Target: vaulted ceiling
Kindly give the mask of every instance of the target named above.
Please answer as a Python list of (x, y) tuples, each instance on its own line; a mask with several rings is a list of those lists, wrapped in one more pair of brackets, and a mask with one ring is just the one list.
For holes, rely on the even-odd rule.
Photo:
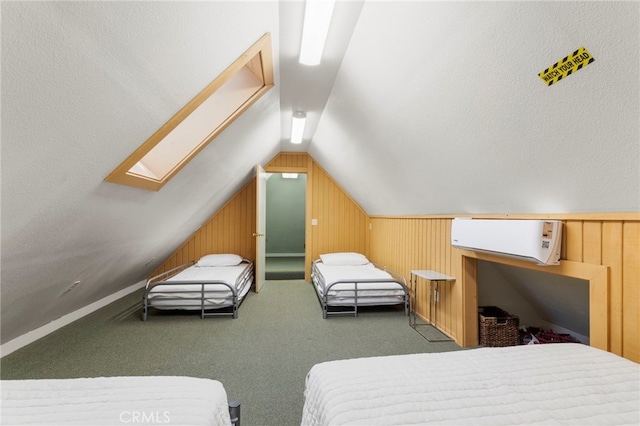
[[(639, 2), (500, 2), (338, 1), (321, 66), (309, 67), (296, 63), (305, 3), (294, 1), (216, 1), (208, 2), (2, 2), (2, 160), (2, 343), (141, 280), (252, 177), (254, 164), (264, 164), (280, 151), (306, 150), (371, 215), (407, 215), (481, 213), (555, 213), (640, 211), (640, 32)], [(276, 85), (157, 193), (105, 182), (105, 176), (267, 31), (272, 35)], [(537, 74), (582, 46), (589, 51), (596, 61), (550, 87)], [(306, 110), (309, 118), (302, 146), (289, 144), (291, 113)], [(65, 295), (74, 281), (90, 283)]]

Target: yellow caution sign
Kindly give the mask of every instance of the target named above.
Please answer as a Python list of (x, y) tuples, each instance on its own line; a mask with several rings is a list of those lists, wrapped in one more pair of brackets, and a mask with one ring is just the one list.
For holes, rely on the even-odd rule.
[(538, 74), (541, 79), (549, 86), (557, 82), (588, 65), (595, 61), (592, 55), (583, 47), (581, 47), (570, 55), (566, 56), (565, 58)]

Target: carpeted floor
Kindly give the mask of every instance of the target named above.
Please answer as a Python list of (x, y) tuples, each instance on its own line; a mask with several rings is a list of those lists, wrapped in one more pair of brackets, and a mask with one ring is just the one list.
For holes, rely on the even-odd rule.
[(260, 293), (249, 293), (240, 308), (238, 319), (219, 317), (200, 319), (198, 315), (152, 311), (148, 322), (141, 321), (141, 293), (136, 292), (3, 358), (0, 362), (2, 379), (57, 378), (138, 375), (182, 375), (216, 379), (223, 383), (230, 399), (242, 402), (242, 426), (265, 425), (283, 426), (300, 424), (306, 372), (316, 363), (338, 359), (411, 353), (448, 351), (460, 349), (454, 342), (429, 343), (408, 325), (408, 317), (394, 307), (363, 309), (358, 317), (333, 317), (323, 321), (320, 306), (311, 284), (302, 280), (286, 281), (267, 281)]

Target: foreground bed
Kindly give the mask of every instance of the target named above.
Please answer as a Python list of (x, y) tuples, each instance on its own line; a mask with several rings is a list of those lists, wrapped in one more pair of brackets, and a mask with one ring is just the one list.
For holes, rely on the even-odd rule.
[(357, 316), (359, 306), (388, 305), (404, 304), (405, 315), (409, 314), (409, 295), (404, 277), (392, 271), (374, 264), (361, 254), (357, 253), (331, 253), (320, 255), (320, 259), (312, 262), (311, 279), (321, 305), (324, 319), (329, 315), (338, 315), (351, 314)]
[(150, 376), (146, 377), (114, 377), (32, 380), (5, 380), (1, 381), (2, 403), (1, 423), (5, 425), (115, 425), (128, 424), (231, 425), (226, 391), (220, 381), (188, 377)]
[(239, 305), (250, 289), (253, 282), (253, 262), (234, 254), (214, 254), (204, 256), (196, 263), (192, 262), (186, 263), (164, 273), (151, 278), (147, 282), (143, 298), (143, 320), (147, 321), (149, 308), (164, 309), (200, 310), (202, 317), (226, 315), (237, 319)]
[(640, 365), (610, 353), (579, 344), (567, 343), (464, 350), (452, 352), (365, 358), (321, 363), (314, 366), (307, 375), (302, 426), (351, 424), (356, 425), (440, 424), (468, 425), (475, 424), (498, 425), (533, 424), (640, 425)]

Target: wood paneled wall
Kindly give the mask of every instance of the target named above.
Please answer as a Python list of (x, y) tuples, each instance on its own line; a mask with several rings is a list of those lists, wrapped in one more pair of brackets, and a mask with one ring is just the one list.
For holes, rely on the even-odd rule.
[(308, 154), (300, 152), (294, 152), (288, 153), (284, 152), (279, 154), (275, 157), (265, 166), (265, 170), (270, 169), (275, 172), (276, 170), (280, 171), (292, 168), (298, 170), (302, 173), (306, 173), (308, 169), (309, 163), (313, 162), (313, 160)]
[(368, 216), (330, 176), (324, 169), (320, 166), (306, 153), (285, 153), (278, 155), (265, 166), (266, 172), (295, 172), (307, 174), (306, 233), (305, 245), (306, 257), (306, 279), (309, 280), (310, 266), (312, 261), (318, 258), (320, 254), (341, 251), (353, 251), (367, 253), (369, 234), (367, 230)]
[[(409, 284), (410, 271), (430, 269), (455, 277), (460, 277), (462, 272), (461, 265), (462, 257), (459, 251), (452, 247), (450, 241), (451, 217), (414, 218), (392, 217), (370, 217), (371, 224), (369, 257), (372, 261), (383, 265), (405, 276)], [(459, 279), (454, 282), (440, 285), (440, 303), (431, 317), (437, 316), (437, 324), (445, 333), (456, 339), (463, 334), (462, 307), (462, 290)], [(417, 313), (426, 318), (430, 313), (426, 283), (420, 283), (417, 288)]]
[(366, 253), (368, 244), (368, 216), (314, 160), (310, 168), (312, 179), (310, 189), (312, 194), (311, 201), (311, 218), (317, 220), (317, 225), (311, 226), (311, 245), (309, 253), (312, 259), (317, 259), (320, 254), (332, 252), (352, 251)]
[[(610, 351), (640, 363), (640, 213), (622, 214), (548, 215), (480, 215), (472, 217), (487, 218), (561, 219), (565, 224), (563, 238), (562, 259), (609, 267), (609, 324), (608, 331)], [(371, 217), (370, 258), (374, 261), (384, 264), (408, 277), (411, 269), (433, 269), (458, 278), (469, 272), (463, 268), (463, 257), (460, 250), (452, 248), (450, 241), (450, 227), (453, 216), (429, 217)], [(441, 286), (440, 303), (436, 309), (439, 327), (458, 341), (464, 336), (464, 314), (470, 310), (465, 305), (471, 302), (463, 292), (461, 280), (457, 280), (450, 285)], [(428, 316), (426, 293), (422, 292), (418, 294), (419, 315)]]
[[(306, 273), (309, 280), (310, 263), (322, 253), (340, 251), (354, 251), (366, 253), (368, 245), (368, 218), (366, 214), (326, 172), (307, 153), (280, 153), (264, 167), (266, 172), (295, 172), (307, 174), (306, 228)], [(186, 261), (199, 259), (203, 255), (213, 253), (236, 253), (255, 261), (255, 239), (252, 235), (255, 230), (256, 218), (255, 214), (256, 206), (255, 179), (252, 179), (243, 189), (236, 194), (178, 249), (153, 275), (166, 271)], [(317, 225), (311, 225), (311, 219), (317, 219)]]
[(251, 235), (255, 232), (256, 216), (256, 191), (255, 179), (253, 179), (247, 184), (168, 258), (152, 275), (153, 276), (169, 270), (191, 260), (197, 261), (202, 255), (218, 253), (235, 253), (245, 258), (253, 260), (255, 256), (255, 238)]

